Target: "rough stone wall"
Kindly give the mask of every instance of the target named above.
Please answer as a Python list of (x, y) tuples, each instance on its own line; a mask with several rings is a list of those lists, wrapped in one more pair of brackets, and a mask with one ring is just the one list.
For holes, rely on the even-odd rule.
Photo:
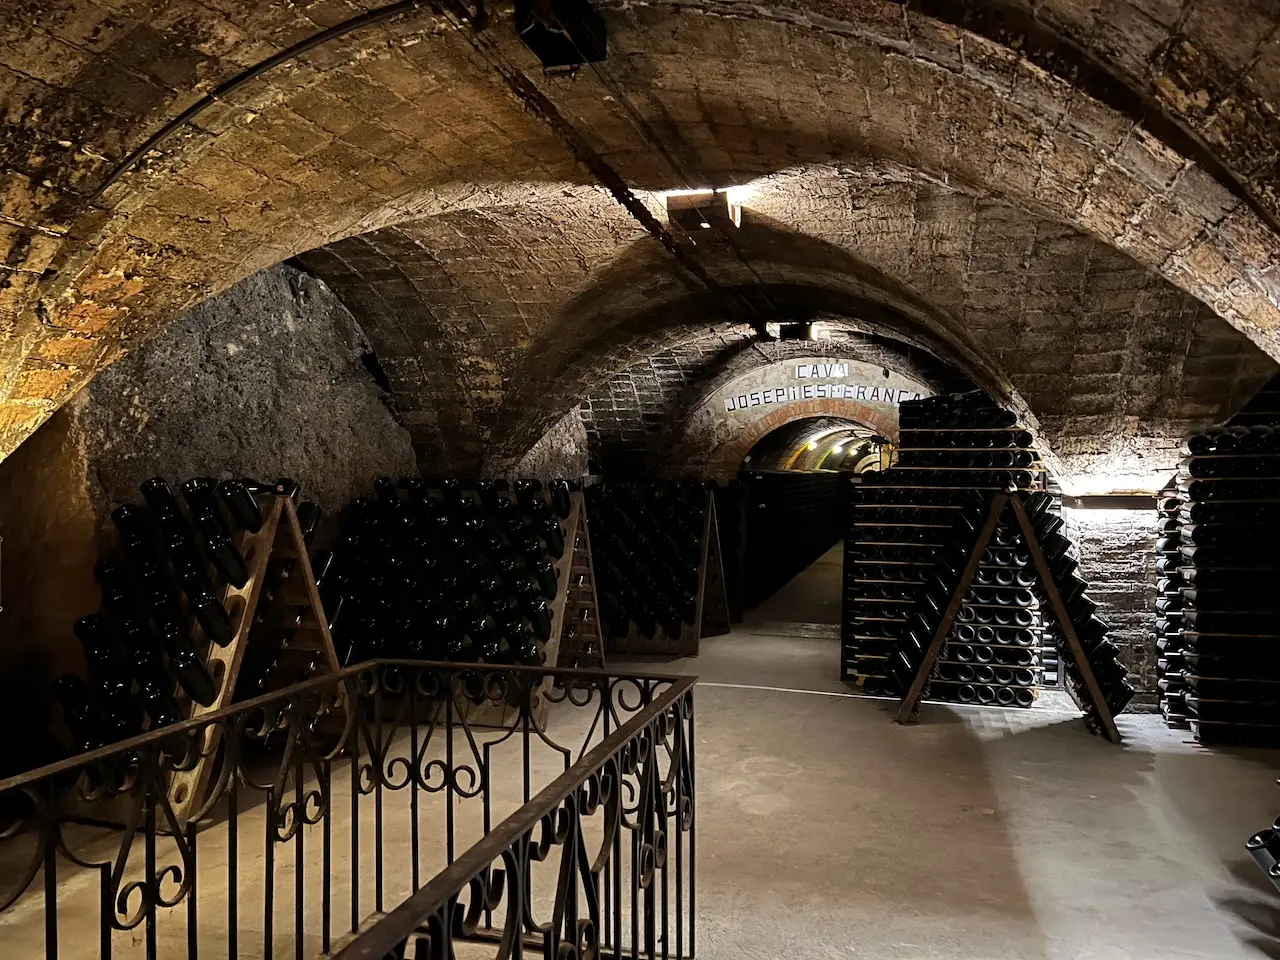
[(544, 480), (552, 478), (575, 479), (585, 477), (590, 471), (588, 453), (588, 439), (580, 408), (575, 408), (569, 412), (549, 430), (528, 452), (521, 460), (512, 473), (512, 477), (532, 477)]
[(175, 481), (197, 476), (293, 477), (303, 483), (304, 495), (331, 512), (340, 509), (379, 475), (403, 476), (417, 472), (408, 433), (400, 423), (391, 394), (376, 382), (382, 375), (370, 344), (349, 312), (324, 284), (303, 271), (283, 265), (258, 274), (188, 312), (143, 347), (109, 369), (72, 403), (75, 428), (89, 461), (90, 492), (99, 511), (137, 496), (138, 484), (157, 473)]
[(1112, 624), (1111, 638), (1120, 651), (1120, 658), (1127, 667), (1142, 702), (1152, 706), (1156, 701), (1156, 659), (1153, 606), (1155, 577), (1155, 513), (1153, 508), (1148, 510), (1085, 508), (1081, 509), (1064, 508), (1065, 534), (1078, 546), (1081, 576), (1091, 584), (1089, 594), (1098, 603), (1099, 613)]
[(11, 702), (27, 704), (37, 717), (45, 708), (44, 683), (64, 671), (83, 668), (82, 656), (71, 630), (74, 619), (99, 607), (92, 566), (112, 538), (109, 509), (122, 502), (139, 500), (138, 483), (156, 474), (177, 482), (197, 475), (275, 477), (288, 475), (302, 482), (305, 494), (333, 512), (370, 487), (376, 475), (416, 473), (411, 445), (383, 390), (363, 361), (369, 345), (348, 312), (319, 281), (290, 267), (279, 267), (256, 276), (191, 311), (99, 377), (0, 466), (0, 604), (0, 700), (0, 721)]

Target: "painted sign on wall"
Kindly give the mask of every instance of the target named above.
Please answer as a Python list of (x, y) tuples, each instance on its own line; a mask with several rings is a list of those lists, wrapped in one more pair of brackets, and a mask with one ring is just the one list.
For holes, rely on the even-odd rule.
[(923, 394), (917, 390), (875, 385), (835, 383), (819, 383), (800, 386), (777, 387), (724, 397), (724, 409), (728, 412), (763, 405), (815, 399), (842, 399), (891, 404), (922, 398)]
[(849, 377), (849, 364), (842, 362), (806, 362), (796, 364), (795, 371), (797, 379), (843, 379)]

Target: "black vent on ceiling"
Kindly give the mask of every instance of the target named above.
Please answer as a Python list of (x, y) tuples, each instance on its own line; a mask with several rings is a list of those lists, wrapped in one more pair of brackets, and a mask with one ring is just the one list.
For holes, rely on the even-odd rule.
[(784, 341), (791, 340), (807, 340), (811, 339), (812, 327), (812, 323), (808, 322), (798, 322), (796, 323), (783, 323), (779, 324), (779, 339)]
[(588, 0), (515, 0), (515, 28), (524, 43), (539, 59), (545, 68), (561, 68), (602, 61), (607, 57), (607, 29), (604, 19)]

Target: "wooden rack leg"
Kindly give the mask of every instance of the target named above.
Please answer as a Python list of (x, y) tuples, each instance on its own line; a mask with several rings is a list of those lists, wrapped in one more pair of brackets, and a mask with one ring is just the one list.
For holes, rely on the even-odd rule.
[(986, 518), (948, 604), (909, 689), (900, 702), (894, 718), (897, 723), (908, 723), (918, 711), (920, 701), (940, 652), (962, 605), (965, 595), (981, 561), (983, 553), (995, 530), (1000, 517), (1010, 498), (1005, 493), (997, 493), (993, 498)]
[(699, 639), (724, 635), (730, 632), (731, 628), (718, 522), (714, 495), (708, 491), (698, 604)]
[[(255, 619), (267, 567), (283, 516), (285, 497), (274, 497), (264, 512), (263, 524), (259, 531), (241, 536), (239, 548), (249, 568), (249, 578), (241, 589), (227, 584), (222, 597), (223, 606), (234, 619), (235, 630), (231, 640), (224, 648), (205, 641), (198, 626), (194, 632), (197, 643), (207, 643), (206, 667), (220, 686), (215, 699), (208, 707), (192, 704), (188, 720), (232, 706), (237, 681)], [(184, 824), (203, 802), (217, 753), (219, 728), (215, 725), (205, 728), (200, 745), (201, 757), (191, 769), (177, 771), (172, 775), (168, 793), (176, 817)]]
[(1072, 657), (1084, 681), (1085, 687), (1102, 724), (1105, 737), (1114, 744), (1122, 741), (1113, 716), (1067, 612), (1033, 526), (1018, 497), (1012, 497), (1012, 506), (1042, 586)]

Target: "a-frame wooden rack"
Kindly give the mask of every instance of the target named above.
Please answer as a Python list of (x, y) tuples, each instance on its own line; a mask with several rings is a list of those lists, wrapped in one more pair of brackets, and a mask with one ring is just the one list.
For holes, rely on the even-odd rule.
[[(558, 587), (550, 605), (552, 617), (550, 637), (544, 648), (546, 667), (603, 668), (605, 663), (602, 634), (584, 495), (573, 491), (569, 514), (561, 521), (565, 545), (564, 554), (554, 563)], [(455, 704), (468, 723), (479, 726), (508, 727), (519, 719), (523, 698), (522, 694), (513, 702), (488, 702), (467, 705), (463, 696), (455, 696)], [(532, 721), (539, 729), (546, 730), (549, 703), (544, 693), (554, 680), (549, 676), (541, 679), (528, 698)]]
[[(1068, 655), (1081, 675), (1088, 704), (1078, 704), (1087, 714), (1090, 708), (1096, 713), (1103, 734), (1113, 743), (1119, 743), (1121, 738), (1096, 676), (1080, 642), (1039, 542), (1034, 526), (1017, 494), (996, 493), (992, 499), (985, 519), (966, 563), (910, 685), (899, 704), (894, 719), (899, 723), (907, 723), (915, 719), (941, 652), (990, 540), (1005, 510), (1012, 509), (1039, 579), (1039, 585), (1052, 610), (1067, 650), (1059, 652)], [(1067, 689), (1076, 695), (1068, 681)]]
[(669, 636), (659, 623), (653, 637), (645, 637), (633, 624), (626, 636), (615, 638), (613, 645), (616, 652), (634, 654), (669, 654), (680, 657), (695, 656), (699, 653), (701, 638), (726, 634), (731, 628), (726, 584), (713, 494), (709, 489), (706, 493), (703, 529), (701, 534), (695, 616), (692, 623), (683, 623), (679, 636)]
[(559, 586), (553, 604), (552, 643), (557, 645), (554, 664), (563, 668), (603, 668), (605, 664), (602, 632), (587, 518), (583, 494), (574, 492), (571, 496), (572, 505), (570, 515), (564, 522), (566, 553), (556, 565)]
[[(210, 705), (190, 704), (189, 719), (195, 719), (231, 706), (246, 653), (253, 642), (265, 642), (255, 626), (264, 603), (264, 585), (271, 560), (295, 560), (282, 599), (301, 619), (291, 639), (291, 649), (305, 649), (320, 652), (313, 676), (340, 670), (300, 524), (292, 498), (287, 493), (275, 493), (264, 507), (262, 524), (258, 531), (240, 533), (237, 545), (249, 568), (249, 577), (243, 587), (226, 586), (221, 599), (235, 628), (231, 640), (223, 647), (208, 641), (197, 624), (192, 628), (194, 642), (207, 646), (205, 665), (218, 686), (218, 693)], [(216, 725), (206, 728), (200, 758), (190, 769), (175, 771), (169, 783), (169, 797), (174, 813), (181, 824), (202, 806), (218, 754), (219, 731)]]
[(729, 633), (732, 625), (729, 608), (727, 583), (725, 575), (715, 496), (709, 489), (707, 496), (707, 508), (701, 547), (697, 620), (699, 629), (699, 638), (719, 636)]

